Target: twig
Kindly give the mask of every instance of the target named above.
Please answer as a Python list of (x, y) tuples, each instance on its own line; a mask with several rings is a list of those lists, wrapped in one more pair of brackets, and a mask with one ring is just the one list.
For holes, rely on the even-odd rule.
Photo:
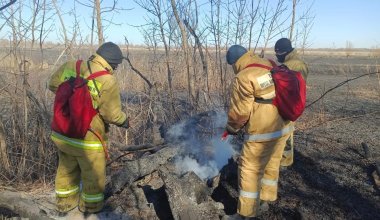
[(150, 90), (153, 86), (153, 85), (140, 71), (133, 66), (129, 58), (129, 48), (128, 44), (129, 44), (127, 39), (125, 36), (125, 40), (127, 44), (127, 56), (123, 58), (127, 61), (133, 71), (137, 74), (148, 84)]
[(156, 149), (156, 147), (144, 148), (145, 147), (149, 147), (145, 145), (132, 145), (134, 146), (130, 146), (123, 150), (123, 149), (120, 150), (127, 151), (116, 158), (110, 161), (106, 166), (108, 166), (115, 162), (121, 158), (130, 154), (133, 152), (138, 151), (143, 152), (152, 150)]
[(378, 70), (377, 72), (373, 72), (364, 74), (357, 77), (346, 80), (333, 87), (329, 89), (325, 92), (318, 98), (311, 103), (306, 106), (305, 108), (307, 108), (311, 106), (320, 100), (328, 93), (332, 91), (349, 82), (360, 78), (366, 76), (374, 74), (376, 74), (380, 73)]
[(132, 152), (134, 151), (149, 150), (153, 149), (160, 146), (154, 146), (154, 145), (150, 143), (137, 145), (127, 145), (120, 143), (116, 142), (112, 142), (113, 144), (113, 145), (117, 146), (119, 150), (124, 151)]
[(16, 2), (16, 0), (13, 0), (11, 1), (5, 5), (0, 8), (0, 12), (1, 11), (8, 7)]

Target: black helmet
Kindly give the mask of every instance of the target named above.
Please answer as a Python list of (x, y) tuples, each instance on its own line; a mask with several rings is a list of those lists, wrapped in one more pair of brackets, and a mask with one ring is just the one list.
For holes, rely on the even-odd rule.
[(123, 59), (123, 55), (121, 50), (120, 47), (112, 42), (106, 42), (100, 46), (96, 52), (99, 55), (104, 59), (111, 65), (112, 64), (121, 64)]
[(280, 54), (287, 53), (291, 52), (293, 50), (290, 40), (286, 38), (282, 38), (278, 40), (275, 44), (275, 50), (276, 54)]
[(231, 65), (235, 63), (236, 63), (237, 60), (246, 53), (247, 53), (247, 49), (239, 45), (232, 45), (228, 50), (226, 55), (227, 63)]

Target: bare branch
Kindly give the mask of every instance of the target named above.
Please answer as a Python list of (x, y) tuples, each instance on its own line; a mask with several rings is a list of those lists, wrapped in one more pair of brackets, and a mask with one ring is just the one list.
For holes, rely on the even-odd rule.
[(4, 10), (5, 9), (16, 2), (16, 0), (11, 0), (10, 2), (5, 5), (1, 7), (0, 6), (0, 11)]

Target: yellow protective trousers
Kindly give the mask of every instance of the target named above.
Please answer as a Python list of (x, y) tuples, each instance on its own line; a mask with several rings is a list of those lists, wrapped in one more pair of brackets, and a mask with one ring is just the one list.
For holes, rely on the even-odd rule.
[(106, 176), (105, 169), (106, 161), (105, 156), (101, 142), (93, 141), (88, 141), (77, 139), (69, 138), (60, 134), (53, 132), (51, 137), (58, 148), (59, 162), (55, 182), (56, 199), (57, 205), (57, 210), (61, 212), (67, 212), (77, 207), (79, 202), (79, 210), (83, 212), (95, 213), (102, 210), (104, 203), (104, 198), (105, 180)]
[(238, 213), (243, 216), (248, 217), (254, 217), (258, 215), (257, 211), (260, 204), (260, 200), (269, 201), (275, 201), (277, 198), (278, 183), (280, 162), (285, 145), (285, 143), (289, 136), (290, 131), (288, 129), (283, 136), (273, 140), (265, 141), (251, 141), (249, 140), (244, 143), (239, 161), (238, 169), (239, 179), (239, 188)]
[(286, 142), (286, 144), (282, 157), (280, 165), (284, 167), (287, 167), (292, 165), (294, 161), (294, 132), (292, 132)]

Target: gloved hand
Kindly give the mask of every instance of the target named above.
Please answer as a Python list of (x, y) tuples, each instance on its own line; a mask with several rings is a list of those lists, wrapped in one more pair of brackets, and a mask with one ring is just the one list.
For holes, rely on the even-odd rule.
[(228, 134), (229, 135), (237, 135), (240, 130), (241, 129), (236, 129), (231, 126), (228, 124), (227, 123), (225, 130)]
[(221, 138), (221, 140), (226, 140), (228, 135), (237, 135), (239, 131), (239, 129), (235, 129), (229, 125), (227, 123), (225, 130), (222, 135)]
[(119, 125), (119, 127), (122, 127), (128, 129), (130, 126), (129, 121), (129, 117), (127, 117), (125, 121), (124, 120), (123, 124)]

